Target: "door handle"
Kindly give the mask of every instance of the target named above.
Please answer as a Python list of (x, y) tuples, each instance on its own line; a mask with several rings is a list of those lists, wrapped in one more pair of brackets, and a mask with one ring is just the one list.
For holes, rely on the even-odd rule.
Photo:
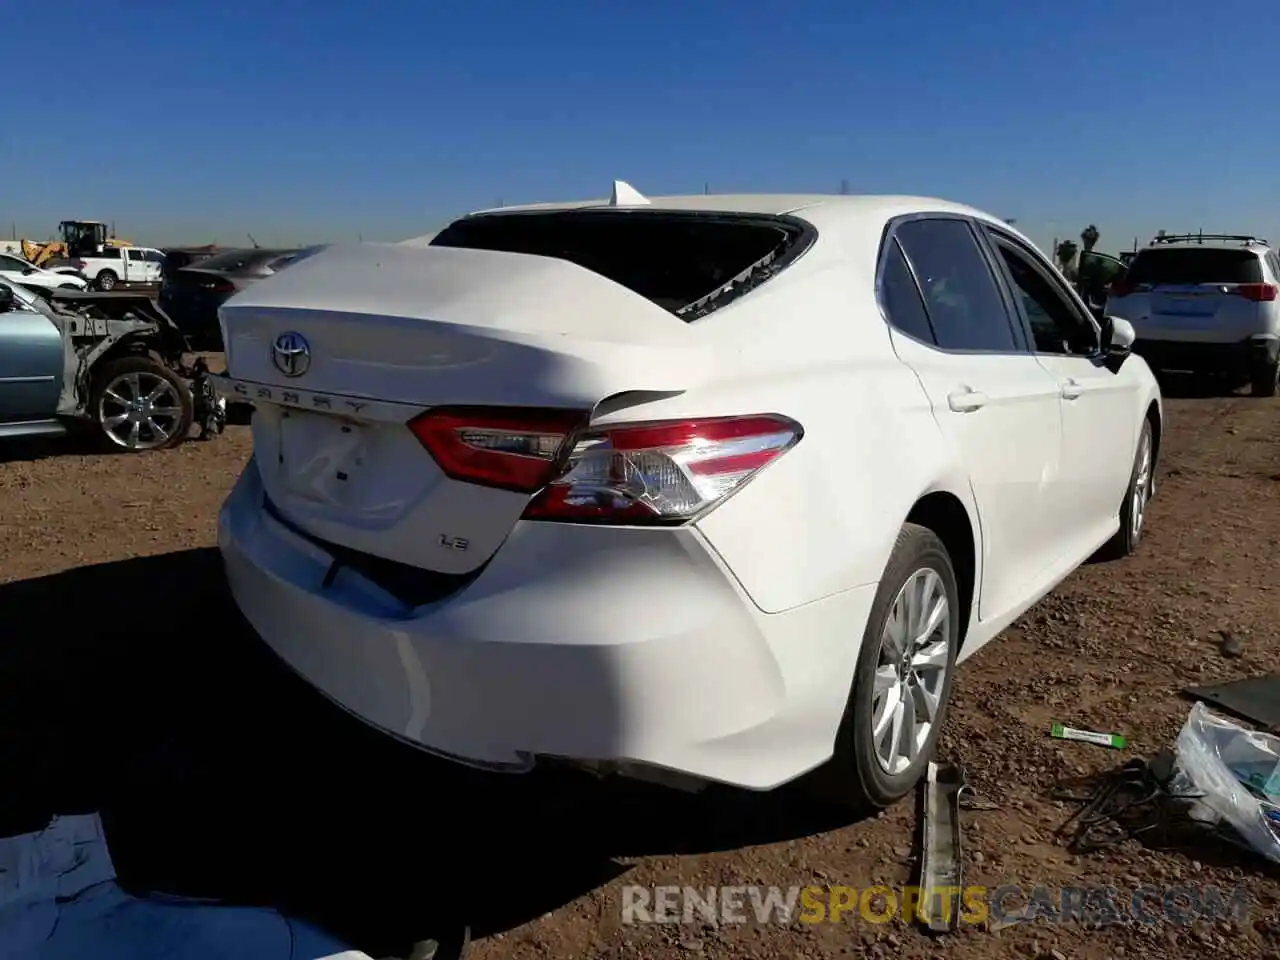
[(955, 412), (965, 413), (980, 410), (988, 401), (987, 394), (965, 387), (957, 391), (950, 393), (947, 398), (950, 409)]
[(1068, 400), (1074, 400), (1081, 396), (1084, 390), (1081, 384), (1073, 378), (1069, 378), (1060, 385), (1060, 393), (1062, 398)]

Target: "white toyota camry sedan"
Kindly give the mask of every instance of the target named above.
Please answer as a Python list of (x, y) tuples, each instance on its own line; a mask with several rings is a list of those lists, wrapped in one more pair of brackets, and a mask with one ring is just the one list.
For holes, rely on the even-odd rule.
[(621, 773), (770, 789), (808, 773), (825, 795), (860, 805), (889, 805), (917, 783), (944, 720), (955, 668), (1090, 556), (1133, 552), (1142, 536), (1163, 427), (1161, 395), (1125, 320), (1098, 320), (1030, 241), (1000, 220), (950, 201), (894, 196), (713, 196), (646, 198), (620, 182), (611, 201), (490, 210), (461, 218), (427, 241), (331, 248), (236, 295), (220, 310), (229, 372), (222, 390), (254, 404), (254, 455), (220, 513), (220, 544), (235, 601), (266, 643), (305, 680), (365, 723), (457, 762), (512, 772), (564, 759)]

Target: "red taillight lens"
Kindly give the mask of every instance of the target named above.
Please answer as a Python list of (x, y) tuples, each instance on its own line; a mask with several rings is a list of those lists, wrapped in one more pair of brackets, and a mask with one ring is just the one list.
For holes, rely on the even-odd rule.
[(1266, 283), (1259, 283), (1255, 284), (1242, 284), (1235, 287), (1232, 292), (1249, 300), (1257, 302), (1271, 302), (1277, 300), (1277, 286)]
[(556, 477), (559, 453), (573, 430), (586, 422), (587, 413), (574, 411), (483, 408), (441, 408), (428, 411), (408, 422), (408, 426), (448, 476), (454, 479), (531, 494)]
[(672, 421), (602, 427), (577, 434), (562, 471), (546, 485), (524, 512), (525, 519), (624, 524), (680, 523), (690, 519), (734, 492), (798, 442), (804, 433), (799, 425), (786, 417), (771, 415)]
[(235, 285), (231, 281), (219, 278), (203, 281), (200, 285), (205, 290), (214, 293), (234, 293), (236, 289)]

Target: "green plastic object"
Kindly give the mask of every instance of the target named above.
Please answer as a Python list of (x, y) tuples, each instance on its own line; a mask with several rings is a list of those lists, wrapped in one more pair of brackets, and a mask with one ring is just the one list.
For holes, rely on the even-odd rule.
[(1083, 730), (1056, 723), (1052, 725), (1050, 733), (1052, 737), (1059, 739), (1090, 743), (1114, 749), (1122, 749), (1126, 747), (1127, 741), (1125, 737), (1119, 734), (1105, 733)]

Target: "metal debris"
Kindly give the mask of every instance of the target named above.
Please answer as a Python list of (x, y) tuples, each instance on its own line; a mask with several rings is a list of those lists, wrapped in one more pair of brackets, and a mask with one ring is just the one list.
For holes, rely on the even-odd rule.
[(925, 782), (923, 838), (919, 885), (921, 894), (918, 911), (919, 920), (933, 933), (948, 933), (957, 930), (960, 921), (962, 878), (960, 815), (960, 796), (968, 785), (964, 769), (954, 765), (941, 766), (930, 761)]

